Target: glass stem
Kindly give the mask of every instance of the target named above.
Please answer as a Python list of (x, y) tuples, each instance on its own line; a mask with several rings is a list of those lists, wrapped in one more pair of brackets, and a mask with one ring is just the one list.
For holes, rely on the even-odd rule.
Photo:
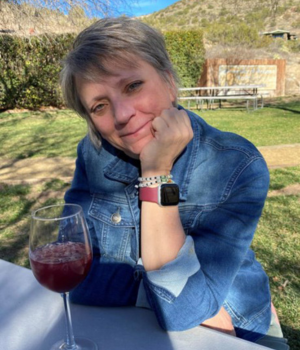
[(64, 303), (65, 314), (66, 328), (66, 332), (65, 347), (62, 349), (71, 350), (75, 350), (77, 347), (74, 338), (72, 323), (70, 307), (69, 302), (69, 293), (61, 293)]

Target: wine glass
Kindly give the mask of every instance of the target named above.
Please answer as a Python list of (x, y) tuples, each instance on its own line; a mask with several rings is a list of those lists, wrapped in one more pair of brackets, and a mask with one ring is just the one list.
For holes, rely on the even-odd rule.
[(64, 303), (66, 323), (66, 338), (54, 344), (50, 350), (98, 350), (97, 345), (89, 339), (81, 338), (74, 338), (69, 302), (69, 292), (85, 279), (88, 273), (92, 263), (92, 253), (91, 242), (88, 230), (81, 206), (74, 204), (59, 204), (41, 208), (33, 212), (31, 216), (31, 226), (29, 244), (29, 256), (31, 268), (35, 277), (41, 285), (55, 292), (61, 293)]

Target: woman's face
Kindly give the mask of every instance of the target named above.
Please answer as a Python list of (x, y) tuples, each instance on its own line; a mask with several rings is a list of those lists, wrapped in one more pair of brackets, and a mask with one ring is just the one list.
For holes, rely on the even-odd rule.
[(162, 110), (171, 108), (176, 98), (175, 88), (175, 84), (168, 84), (151, 65), (140, 59), (135, 59), (135, 67), (124, 68), (112, 62), (108, 65), (108, 69), (114, 72), (114, 75), (102, 78), (97, 82), (91, 82), (78, 78), (76, 81), (78, 91), (81, 101), (90, 115), (96, 128), (100, 133), (102, 137), (115, 147), (123, 151), (131, 157), (138, 158), (144, 146), (153, 139), (152, 128), (152, 120), (161, 114)]

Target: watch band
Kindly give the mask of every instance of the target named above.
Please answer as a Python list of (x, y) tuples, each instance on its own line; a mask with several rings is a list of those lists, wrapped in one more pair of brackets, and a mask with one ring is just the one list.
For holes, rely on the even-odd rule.
[(141, 187), (139, 190), (139, 199), (142, 201), (148, 201), (157, 203), (159, 202), (159, 198), (158, 194), (160, 190), (160, 186), (158, 186), (153, 188), (149, 187)]
[(162, 184), (161, 184), (157, 187), (141, 187), (139, 190), (139, 199), (142, 201), (147, 201), (156, 203), (160, 205), (161, 206), (173, 206), (178, 205), (179, 201), (179, 188), (177, 184), (173, 183), (164, 183)]

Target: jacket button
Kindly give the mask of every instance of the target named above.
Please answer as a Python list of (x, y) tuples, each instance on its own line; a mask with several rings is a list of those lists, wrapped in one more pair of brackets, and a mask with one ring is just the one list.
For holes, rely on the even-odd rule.
[(111, 220), (114, 224), (118, 224), (121, 220), (121, 214), (120, 216), (119, 212), (117, 212), (113, 214), (112, 213)]

